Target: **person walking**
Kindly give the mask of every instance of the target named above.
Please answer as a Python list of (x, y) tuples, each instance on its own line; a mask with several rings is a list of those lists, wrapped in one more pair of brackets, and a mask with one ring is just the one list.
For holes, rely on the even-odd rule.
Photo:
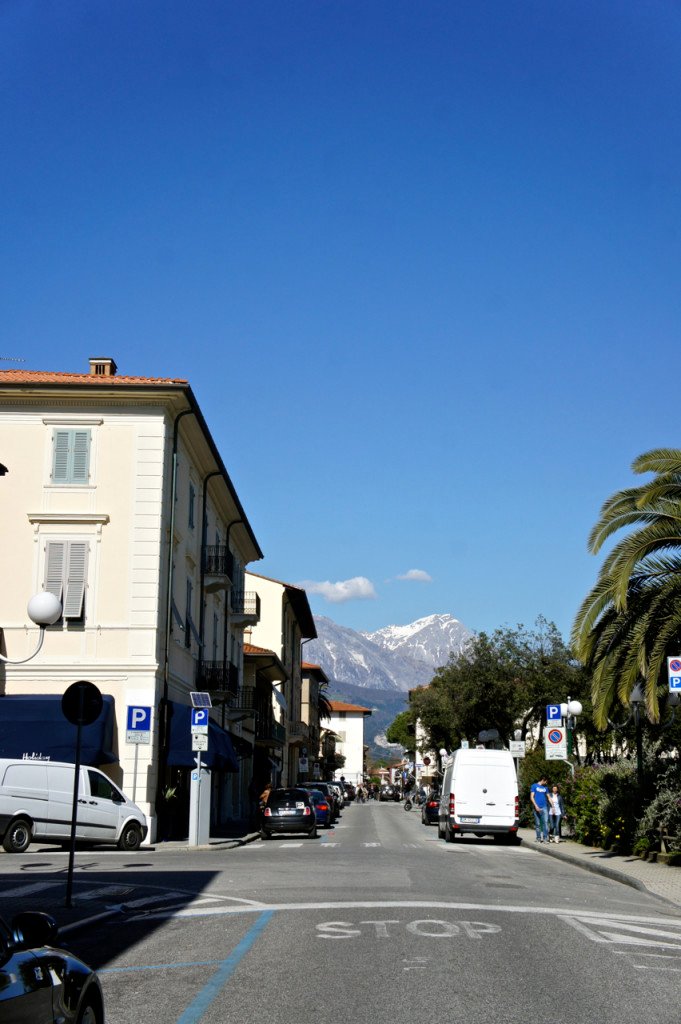
[(562, 796), (557, 785), (552, 785), (551, 791), (548, 795), (549, 815), (549, 823), (550, 829), (549, 842), (552, 838), (555, 843), (560, 843), (560, 830), (561, 820), (564, 815), (564, 804)]
[(542, 776), (539, 780), (530, 787), (530, 797), (533, 808), (535, 828), (535, 841), (543, 843), (549, 841), (548, 820), (548, 813), (549, 809), (548, 798), (548, 788), (546, 776)]

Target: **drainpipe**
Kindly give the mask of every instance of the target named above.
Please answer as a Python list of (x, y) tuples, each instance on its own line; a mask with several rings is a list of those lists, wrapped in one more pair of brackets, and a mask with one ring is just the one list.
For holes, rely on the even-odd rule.
[(200, 597), (199, 620), (199, 638), (198, 667), (199, 679), (203, 662), (205, 619), (205, 596), (204, 592), (205, 574), (205, 555), (207, 536), (207, 484), (211, 478), (222, 475), (221, 471), (213, 471), (204, 478), (202, 486), (202, 530), (200, 556), (201, 560), (200, 567)]
[[(226, 669), (227, 660), (228, 656), (227, 651), (227, 646), (229, 622), (229, 616), (230, 602), (228, 594), (226, 593), (223, 640), (223, 670)], [(225, 541), (226, 549), (229, 550), (229, 539), (232, 527), (239, 524), (243, 523), (244, 519), (237, 519), (228, 524)]]
[(156, 803), (157, 807), (162, 793), (162, 785), (167, 765), (169, 738), (168, 696), (169, 690), (169, 652), (172, 624), (173, 561), (173, 542), (175, 518), (178, 438), (180, 420), (187, 415), (193, 415), (193, 409), (187, 409), (180, 412), (174, 420), (173, 433), (172, 463), (170, 501), (170, 518), (167, 575), (166, 616), (162, 696), (159, 709), (159, 766), (157, 781)]

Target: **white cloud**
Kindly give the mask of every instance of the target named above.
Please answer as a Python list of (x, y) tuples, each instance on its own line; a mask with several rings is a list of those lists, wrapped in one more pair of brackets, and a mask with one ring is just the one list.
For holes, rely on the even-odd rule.
[(432, 582), (432, 578), (429, 573), (424, 570), (418, 569), (410, 569), (405, 573), (397, 576), (397, 580), (409, 581)]
[(326, 581), (303, 581), (298, 585), (311, 594), (318, 594), (330, 603), (341, 603), (352, 600), (361, 600), (377, 598), (373, 583), (365, 577), (359, 576), (347, 580), (334, 582)]

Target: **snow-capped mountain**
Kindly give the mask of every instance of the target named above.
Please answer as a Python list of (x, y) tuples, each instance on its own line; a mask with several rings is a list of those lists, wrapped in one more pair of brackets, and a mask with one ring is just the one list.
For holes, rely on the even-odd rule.
[(429, 682), (433, 674), (433, 669), (446, 663), (451, 652), (459, 652), (471, 634), (460, 622), (449, 615), (432, 615), (405, 626), (389, 626), (374, 633), (361, 633), (339, 625), (325, 617), (315, 617), (318, 638), (305, 646), (304, 660), (320, 664), (332, 682), (379, 690), (392, 690), (405, 691)]
[(436, 668), (446, 664), (451, 653), (459, 654), (472, 636), (471, 631), (458, 620), (448, 614), (436, 614), (424, 617), (404, 626), (387, 626), (372, 633), (362, 633), (361, 635), (386, 651), (397, 652)]

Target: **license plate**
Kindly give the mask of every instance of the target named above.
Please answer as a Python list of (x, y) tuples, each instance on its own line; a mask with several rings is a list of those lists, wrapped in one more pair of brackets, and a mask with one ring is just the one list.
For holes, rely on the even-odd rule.
[(469, 823), (478, 824), (480, 821), (480, 817), (460, 816), (459, 819), (460, 823)]
[(294, 815), (297, 813), (295, 809), (280, 809), (279, 814), (281, 816), (290, 815)]

